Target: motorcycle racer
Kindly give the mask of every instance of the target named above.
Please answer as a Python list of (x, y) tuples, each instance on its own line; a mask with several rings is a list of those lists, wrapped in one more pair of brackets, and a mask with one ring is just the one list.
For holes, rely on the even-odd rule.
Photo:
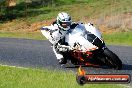
[(57, 59), (59, 62), (59, 64), (66, 64), (67, 62), (67, 61), (64, 57), (62, 53), (62, 52), (66, 52), (62, 50), (62, 48), (60, 52), (60, 48), (56, 47), (59, 45), (57, 44), (63, 45), (67, 45), (67, 43), (65, 41), (65, 37), (70, 31), (71, 30), (77, 26), (75, 25), (79, 25), (76, 23), (72, 23), (71, 17), (68, 13), (64, 12), (62, 12), (58, 14), (56, 21), (53, 22), (51, 26), (52, 26), (52, 29), (50, 30), (50, 34), (52, 38), (53, 50), (55, 54)]

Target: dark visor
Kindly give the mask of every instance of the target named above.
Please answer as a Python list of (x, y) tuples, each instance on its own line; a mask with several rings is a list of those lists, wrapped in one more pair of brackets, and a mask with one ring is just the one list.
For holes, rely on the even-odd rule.
[(65, 28), (66, 28), (71, 25), (71, 22), (60, 22), (60, 25)]

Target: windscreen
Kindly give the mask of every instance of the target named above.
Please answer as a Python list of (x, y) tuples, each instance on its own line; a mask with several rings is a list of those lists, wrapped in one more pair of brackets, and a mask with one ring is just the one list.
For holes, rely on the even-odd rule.
[(85, 27), (81, 25), (77, 25), (73, 31), (72, 30), (72, 35), (74, 35), (83, 36), (85, 32)]
[(74, 34), (80, 36), (82, 36), (87, 40), (93, 44), (99, 47), (102, 45), (103, 41), (102, 41), (96, 36), (90, 32), (86, 30), (84, 26), (80, 25), (76, 26), (76, 28), (71, 32)]
[(99, 46), (97, 47), (101, 47), (103, 42), (104, 41), (101, 41), (98, 37), (91, 33), (87, 31), (85, 31), (84, 35), (85, 39), (86, 39), (94, 45)]

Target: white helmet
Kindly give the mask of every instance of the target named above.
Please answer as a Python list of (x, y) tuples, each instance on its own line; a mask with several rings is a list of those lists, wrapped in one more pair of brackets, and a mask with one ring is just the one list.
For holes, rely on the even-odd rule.
[(62, 12), (58, 14), (57, 19), (57, 25), (62, 29), (65, 31), (70, 29), (70, 26), (72, 22), (71, 19), (70, 15), (64, 12)]

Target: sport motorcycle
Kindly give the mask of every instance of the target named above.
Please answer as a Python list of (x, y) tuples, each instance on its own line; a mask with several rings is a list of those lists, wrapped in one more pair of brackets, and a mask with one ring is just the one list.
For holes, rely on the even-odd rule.
[[(94, 24), (89, 23), (83, 24), (85, 23), (79, 23), (76, 27), (68, 32), (67, 36), (65, 36), (65, 40), (67, 44), (68, 45), (64, 45), (58, 44), (57, 47), (60, 51), (60, 52), (63, 51), (62, 53), (65, 59), (68, 60), (74, 65), (95, 66), (104, 66), (116, 69), (122, 69), (122, 62), (117, 55), (110, 50), (108, 48), (105, 44), (105, 43), (100, 32), (97, 28), (92, 25)], [(52, 43), (52, 39), (51, 35), (50, 30), (52, 30), (52, 27), (50, 26), (46, 26), (42, 28), (41, 27), (41, 31), (44, 36)]]

